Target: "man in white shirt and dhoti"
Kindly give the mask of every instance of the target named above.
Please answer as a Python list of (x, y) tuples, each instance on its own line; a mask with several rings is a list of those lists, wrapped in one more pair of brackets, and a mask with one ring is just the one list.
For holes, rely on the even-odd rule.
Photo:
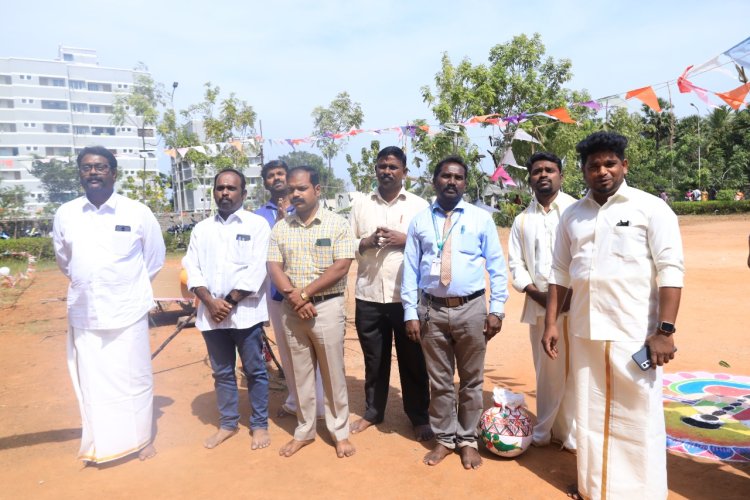
[(147, 315), (153, 304), (151, 282), (164, 264), (165, 248), (159, 224), (147, 206), (113, 192), (117, 173), (117, 162), (110, 150), (98, 146), (84, 148), (76, 159), (86, 195), (66, 203), (59, 208), (54, 218), (53, 239), (58, 266), (70, 280), (67, 299), (69, 327), (68, 338), (68, 365), (82, 415), (82, 434), (79, 459), (96, 464), (115, 460), (137, 452), (141, 461), (154, 456), (156, 451), (153, 445), (153, 384)]
[(557, 345), (561, 362), (554, 361), (545, 355), (541, 342), (544, 331), (548, 281), (549, 274), (551, 269), (556, 230), (562, 213), (577, 200), (560, 190), (563, 176), (561, 160), (553, 154), (546, 152), (536, 152), (525, 162), (529, 175), (529, 185), (534, 193), (534, 198), (527, 208), (516, 217), (512, 226), (508, 243), (509, 263), (515, 290), (526, 294), (521, 322), (528, 324), (536, 377), (537, 422), (534, 427), (532, 443), (536, 446), (546, 446), (553, 440), (567, 450), (575, 451), (575, 405), (574, 382), (570, 370), (570, 345), (567, 314), (569, 299), (565, 301), (562, 314), (558, 320), (558, 329), (561, 334), (561, 340)]
[[(626, 137), (610, 132), (596, 132), (576, 145), (589, 194), (563, 212), (558, 228), (547, 305), (546, 325), (543, 340), (544, 349), (554, 360), (558, 355), (559, 333), (557, 325), (558, 311), (569, 288), (573, 290), (569, 316), (573, 335), (573, 368), (576, 385), (577, 466), (579, 482), (567, 493), (573, 498), (642, 498), (655, 499), (667, 497), (666, 438), (662, 394), (662, 366), (675, 357), (674, 333), (684, 275), (684, 263), (681, 238), (677, 218), (668, 205), (657, 197), (626, 185), (628, 162), (625, 157)], [(651, 367), (644, 370), (630, 357), (646, 344)]]

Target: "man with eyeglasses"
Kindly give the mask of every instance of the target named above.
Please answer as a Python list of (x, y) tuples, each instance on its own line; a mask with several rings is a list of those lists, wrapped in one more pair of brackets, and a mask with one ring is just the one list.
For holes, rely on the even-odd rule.
[(144, 205), (114, 192), (114, 185), (117, 178), (117, 160), (109, 150), (101, 146), (85, 147), (77, 157), (80, 180), (86, 195), (61, 205), (54, 218), (53, 240), (58, 267), (70, 280), (67, 299), (69, 323), (67, 345), (68, 365), (82, 416), (82, 435), (79, 457), (87, 463), (99, 464), (137, 453), (142, 461), (157, 454), (153, 444), (153, 380), (148, 330), (148, 312), (153, 306), (152, 281), (164, 263), (165, 248), (159, 224), (150, 209)]

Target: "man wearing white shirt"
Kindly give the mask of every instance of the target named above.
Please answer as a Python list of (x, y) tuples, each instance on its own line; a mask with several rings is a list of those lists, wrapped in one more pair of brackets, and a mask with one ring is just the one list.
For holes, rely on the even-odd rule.
[(251, 449), (267, 448), (270, 444), (268, 429), (268, 376), (262, 354), (263, 324), (268, 318), (266, 299), (266, 259), (270, 229), (263, 217), (244, 210), (242, 206), (247, 194), (244, 174), (234, 169), (225, 169), (215, 176), (213, 194), (218, 210), (216, 215), (197, 224), (192, 232), (189, 247), (182, 263), (188, 274), (188, 287), (200, 300), (196, 318), (196, 327), (202, 331), (212, 368), (220, 420), (219, 430), (203, 442), (206, 448), (212, 449), (239, 431), (238, 391), (235, 371), (236, 353), (239, 352), (248, 385), (248, 391), (252, 413), (249, 424), (252, 436)]
[(558, 329), (562, 331), (562, 341), (558, 343), (559, 355), (565, 362), (556, 362), (545, 355), (541, 342), (544, 331), (547, 288), (557, 228), (561, 214), (576, 200), (560, 190), (563, 176), (561, 159), (550, 153), (537, 151), (525, 162), (529, 175), (529, 185), (534, 193), (534, 198), (528, 207), (516, 217), (511, 229), (508, 246), (509, 262), (514, 288), (526, 295), (521, 319), (521, 323), (528, 323), (536, 378), (537, 423), (534, 427), (533, 444), (537, 446), (548, 445), (553, 438), (566, 449), (575, 450), (574, 397), (574, 383), (571, 375), (567, 315), (567, 307), (563, 306), (563, 313), (558, 320)]
[(351, 213), (352, 230), (358, 242), (357, 260), (358, 264), (355, 292), (356, 302), (355, 323), (365, 362), (365, 411), (363, 417), (352, 423), (349, 430), (354, 434), (383, 421), (389, 392), (392, 345), (395, 341), (404, 410), (413, 425), (417, 441), (425, 441), (434, 437), (429, 424), (429, 382), (421, 346), (407, 338), (404, 323), (404, 314), (400, 293), (404, 247), (409, 223), (416, 214), (430, 206), (427, 201), (407, 191), (402, 184), (407, 172), (406, 156), (400, 148), (392, 146), (383, 149), (377, 154), (375, 170), (379, 187), (353, 202)]
[[(545, 331), (543, 338), (544, 351), (553, 359), (559, 355), (558, 311), (569, 288), (573, 290), (569, 316), (573, 335), (573, 368), (576, 386), (576, 408), (578, 484), (568, 492), (572, 498), (667, 498), (666, 439), (662, 394), (662, 365), (673, 359), (676, 351), (673, 334), (683, 285), (684, 261), (678, 221), (671, 209), (658, 198), (627, 185), (628, 162), (625, 157), (626, 137), (610, 132), (596, 132), (580, 142), (577, 147), (589, 193), (563, 213), (558, 229), (548, 295)], [(652, 368), (643, 368), (630, 357), (646, 344)]]
[(114, 186), (117, 176), (117, 162), (113, 154), (102, 146), (84, 148), (77, 158), (80, 179), (86, 194), (59, 207), (54, 219), (53, 240), (58, 267), (70, 280), (67, 301), (69, 327), (67, 347), (68, 365), (82, 415), (82, 435), (79, 459), (96, 464), (115, 460), (137, 452), (142, 461), (157, 454), (153, 444), (153, 384), (147, 314), (154, 304), (151, 282), (164, 264), (165, 248), (159, 225), (151, 211), (143, 204), (114, 193)]

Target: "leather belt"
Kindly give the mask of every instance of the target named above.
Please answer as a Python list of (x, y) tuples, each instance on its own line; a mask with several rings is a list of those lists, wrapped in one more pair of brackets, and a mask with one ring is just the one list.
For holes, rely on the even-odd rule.
[(466, 296), (460, 297), (439, 297), (431, 295), (425, 292), (423, 292), (422, 296), (427, 299), (433, 304), (448, 307), (458, 307), (468, 302), (485, 294), (485, 290), (483, 289)]
[(341, 292), (339, 293), (338, 293), (323, 295), (314, 296), (310, 297), (310, 302), (314, 304), (317, 304), (327, 300), (342, 296), (345, 294)]

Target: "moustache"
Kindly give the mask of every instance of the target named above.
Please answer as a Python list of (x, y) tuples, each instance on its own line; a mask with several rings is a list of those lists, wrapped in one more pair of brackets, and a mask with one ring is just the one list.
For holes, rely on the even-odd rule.
[(292, 198), (291, 201), (294, 204), (303, 203), (304, 200), (300, 198)]

